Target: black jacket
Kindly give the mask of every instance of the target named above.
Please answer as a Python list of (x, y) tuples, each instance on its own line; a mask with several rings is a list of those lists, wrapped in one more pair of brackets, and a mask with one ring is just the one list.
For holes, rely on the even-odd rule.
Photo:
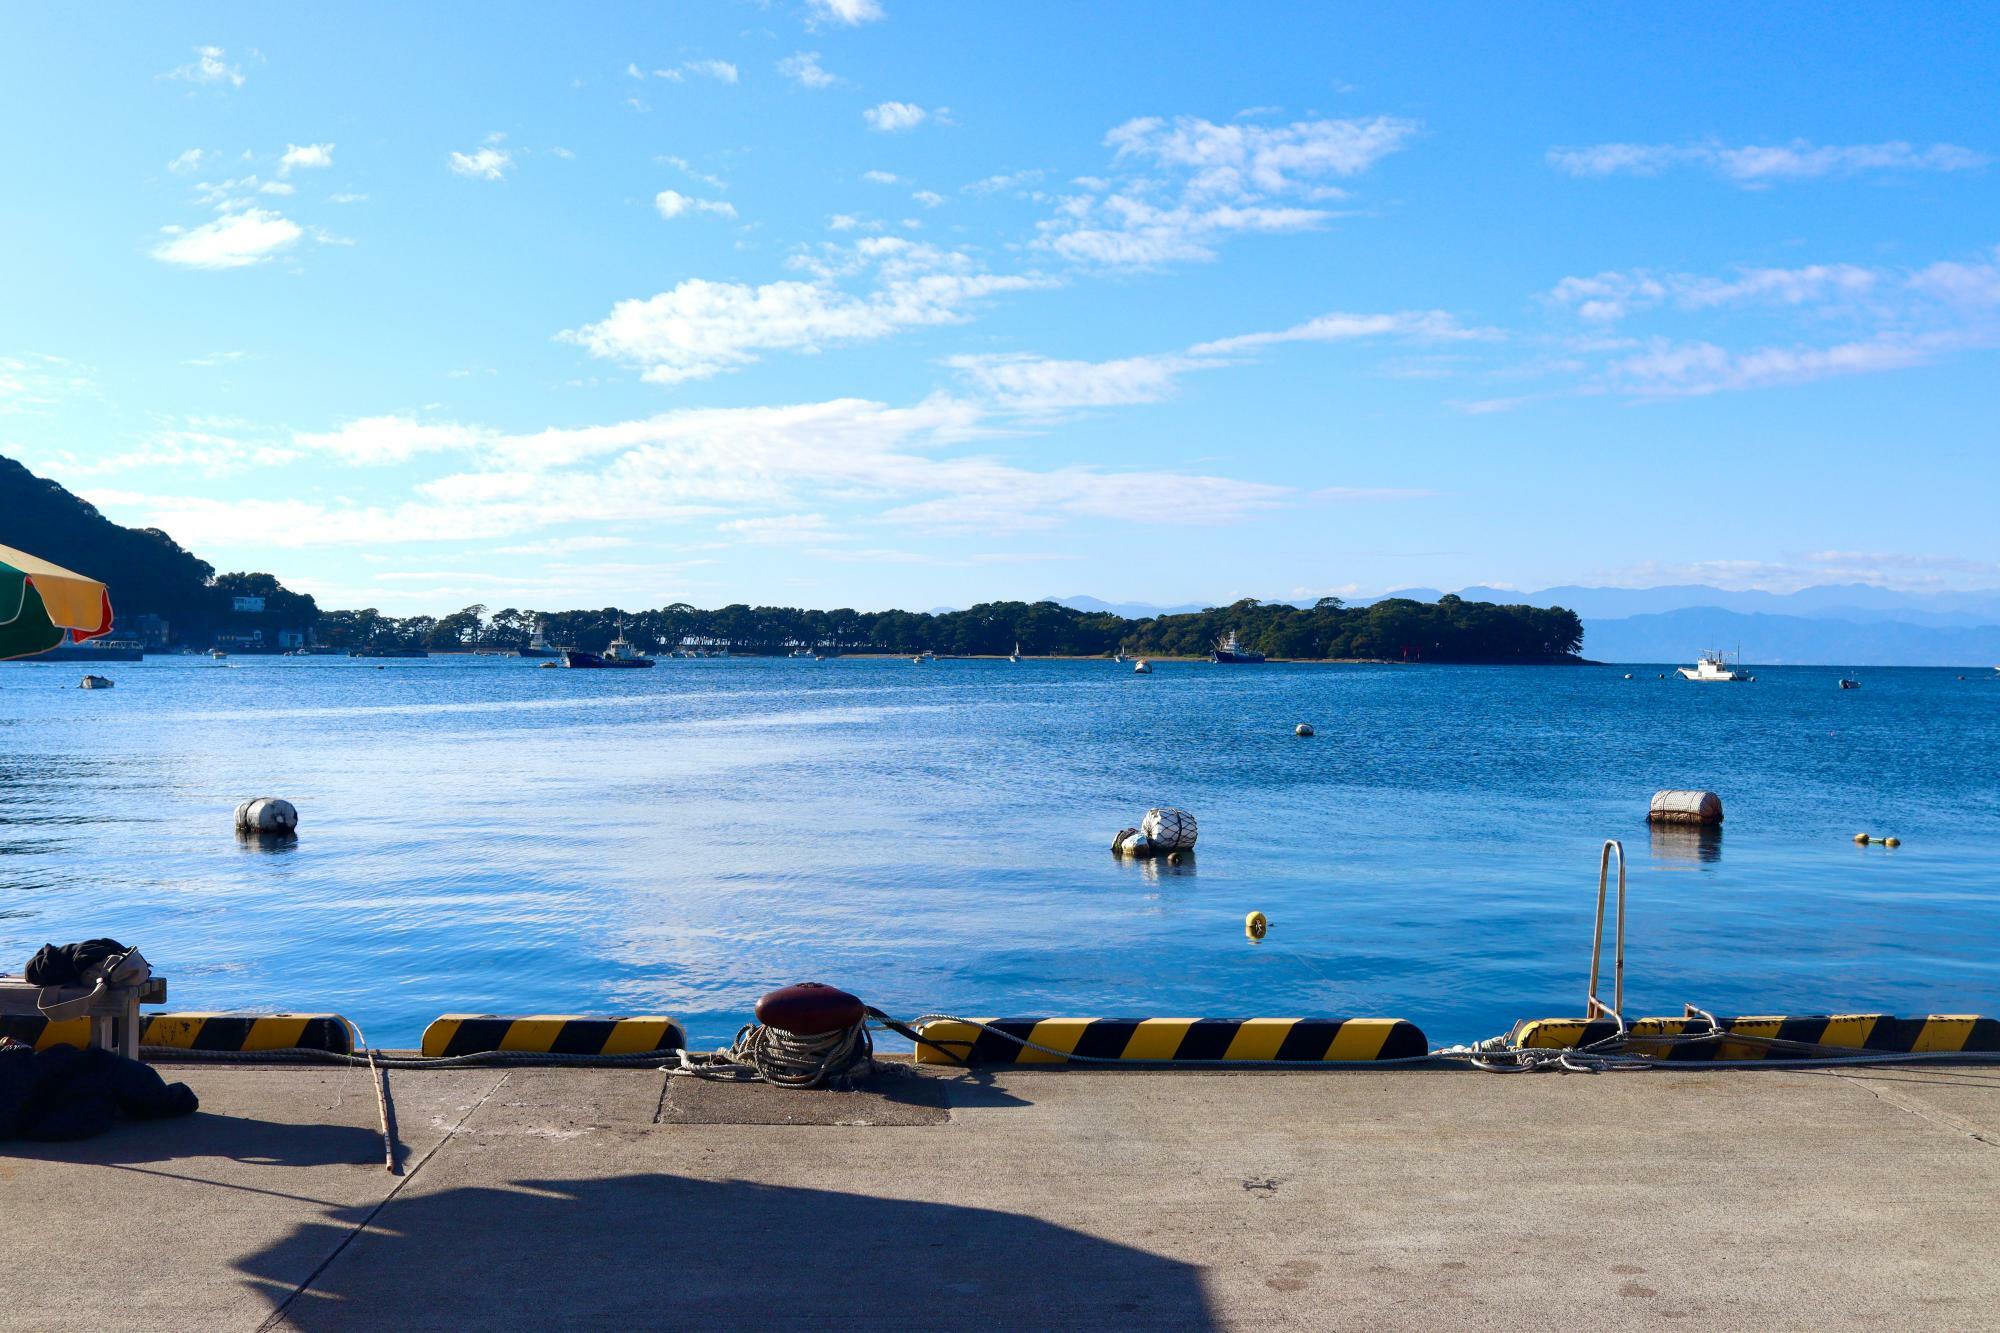
[(198, 1097), (184, 1083), (168, 1085), (152, 1067), (101, 1048), (55, 1047), (38, 1052), (22, 1044), (0, 1044), (0, 1141), (12, 1138), (53, 1141), (90, 1138), (111, 1128), (120, 1114), (136, 1119), (154, 1119), (190, 1114), (198, 1108)]

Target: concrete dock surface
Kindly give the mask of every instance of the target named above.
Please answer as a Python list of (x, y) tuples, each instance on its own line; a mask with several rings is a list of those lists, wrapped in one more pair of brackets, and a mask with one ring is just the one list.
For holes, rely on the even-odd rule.
[(72, 1145), (0, 1144), (0, 1325), (15, 1330), (658, 1327), (1017, 1328), (1975, 1328), (2000, 1326), (2000, 1067), (1943, 1066), (1497, 1076), (1470, 1072), (1168, 1072), (1002, 1069), (985, 1074), (894, 1066), (867, 1090), (842, 1094), (670, 1080), (654, 1069), (468, 1068), (393, 1073), (402, 1175), (385, 1171), (369, 1075), (351, 1068), (196, 1065), (164, 1069), (199, 1091), (202, 1112)]

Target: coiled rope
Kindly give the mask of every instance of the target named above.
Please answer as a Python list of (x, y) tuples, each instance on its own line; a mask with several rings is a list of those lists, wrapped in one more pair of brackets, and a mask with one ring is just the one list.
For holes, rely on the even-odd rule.
[(801, 1035), (758, 1023), (742, 1026), (731, 1045), (706, 1054), (681, 1050), (678, 1064), (664, 1067), (666, 1074), (720, 1080), (761, 1081), (780, 1087), (803, 1089), (847, 1084), (873, 1070), (873, 1040), (865, 1020), (849, 1027), (822, 1034)]

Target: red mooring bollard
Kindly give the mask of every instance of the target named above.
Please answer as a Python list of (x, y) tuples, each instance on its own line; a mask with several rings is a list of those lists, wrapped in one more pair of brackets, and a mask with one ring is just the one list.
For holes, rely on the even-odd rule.
[(842, 1031), (861, 1023), (866, 1013), (863, 1003), (858, 997), (832, 986), (815, 981), (791, 985), (765, 994), (755, 1006), (755, 1016), (760, 1024), (799, 1036), (812, 1036)]

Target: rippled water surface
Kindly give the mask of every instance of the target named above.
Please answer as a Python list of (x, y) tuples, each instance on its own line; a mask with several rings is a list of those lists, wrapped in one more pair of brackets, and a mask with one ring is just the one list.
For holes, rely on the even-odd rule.
[[(1600, 840), (1623, 838), (1632, 862), (1628, 991), (1642, 1010), (2000, 1010), (2000, 683), (1991, 673), (1874, 669), (1843, 693), (1833, 669), (1767, 669), (1748, 685), (1694, 685), (1625, 669), (1159, 665), (1150, 678), (1106, 662), (667, 661), (651, 672), (546, 671), (511, 658), (373, 662), (239, 657), (116, 664), (114, 691), (81, 692), (78, 665), (0, 665), (0, 968), (15, 970), (39, 944), (105, 934), (139, 944), (171, 983), (176, 1007), (336, 1009), (385, 1045), (408, 1045), (442, 1011), (673, 1013), (703, 1042), (727, 1038), (762, 990), (799, 978), (840, 983), (891, 1012), (1407, 1016), (1440, 1041), (1490, 1035), (1517, 1019), (1580, 1009)], [(1197, 864), (1179, 869), (1114, 861), (1110, 836), (1159, 802), (1187, 806), (1202, 822)], [(1649, 833), (1643, 817), (1652, 790), (1685, 786), (1720, 791), (1729, 817), (1719, 839)], [(268, 792), (299, 805), (301, 836), (281, 851), (240, 844), (230, 829), (236, 801)], [(1253, 907), (1275, 923), (1262, 945), (1241, 930)], [(1857, 830), (1899, 835), (1900, 849), (1853, 846)]]

